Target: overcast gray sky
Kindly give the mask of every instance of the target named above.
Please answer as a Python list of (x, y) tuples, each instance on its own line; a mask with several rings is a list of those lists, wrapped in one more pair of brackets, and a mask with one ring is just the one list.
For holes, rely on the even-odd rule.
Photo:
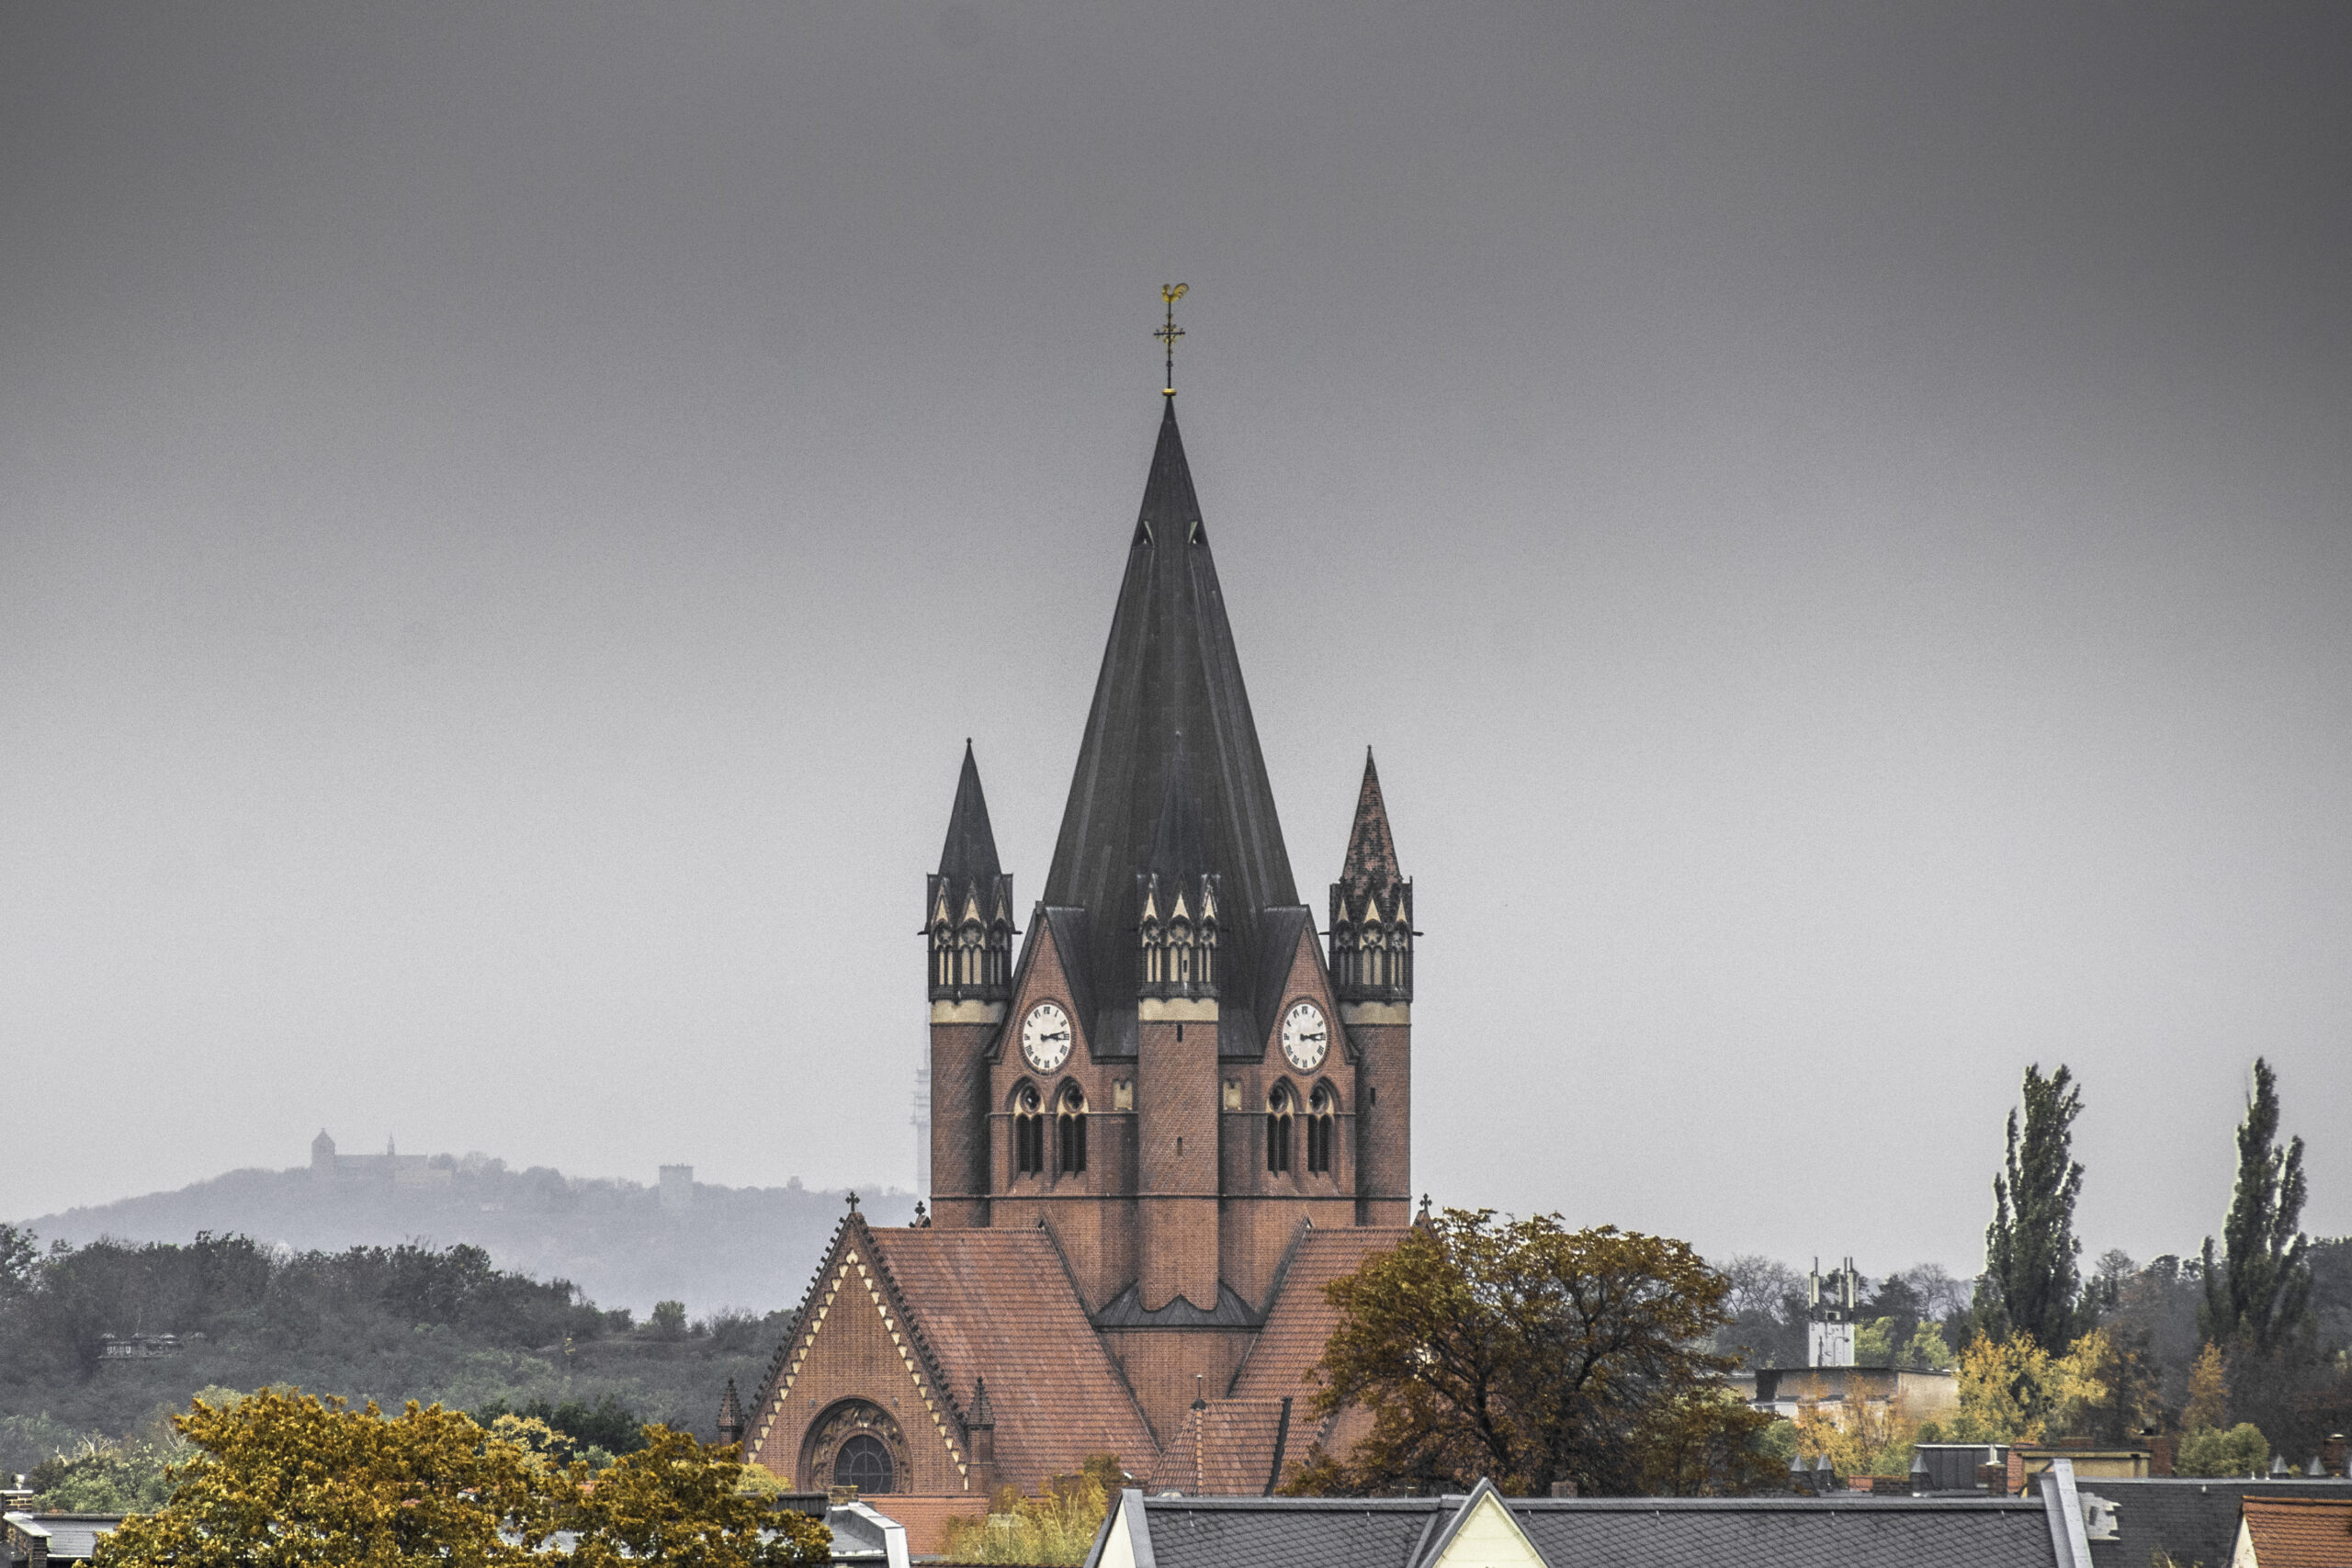
[(1158, 285), (1187, 281), (1179, 406), (1299, 880), (1314, 900), (1337, 869), (1364, 744), (1374, 744), (1422, 925), (1414, 1176), (1441, 1200), (1673, 1232), (1708, 1249), (1975, 1266), (2005, 1112), (2026, 1063), (2069, 1063), (2085, 1081), (2083, 1234), (2147, 1257), (2219, 1229), (2249, 1059), (2267, 1053), (2311, 1152), (2312, 1230), (2352, 1230), (2352, 10), (2342, 6), (1269, 5), (439, 6), (10, 6), (0, 20), (0, 1021), (11, 1129), (0, 1213), (21, 1216), (303, 1156), (312, 1133), (644, 1179), (673, 1159), (722, 1183), (912, 1181), (909, 1102), (925, 1014), (916, 921), (968, 734), (1021, 900), (1041, 886), (1159, 416)]

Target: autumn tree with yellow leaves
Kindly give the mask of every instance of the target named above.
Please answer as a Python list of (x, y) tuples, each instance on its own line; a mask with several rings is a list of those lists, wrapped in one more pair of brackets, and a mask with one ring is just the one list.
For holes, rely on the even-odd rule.
[(305, 1564), (362, 1564), (379, 1568), (519, 1568), (537, 1562), (559, 1531), (573, 1536), (569, 1562), (588, 1568), (616, 1568), (625, 1561), (693, 1562), (699, 1568), (777, 1568), (828, 1560), (831, 1533), (820, 1520), (769, 1507), (737, 1489), (741, 1469), (731, 1449), (705, 1445), (660, 1425), (645, 1427), (646, 1447), (601, 1471), (559, 1460), (519, 1421), (487, 1430), (461, 1413), (410, 1404), (395, 1417), (294, 1393), (266, 1390), (228, 1405), (198, 1402), (176, 1424), (199, 1454), (175, 1473), (172, 1500), (155, 1513), (132, 1517), (98, 1546), (97, 1568), (292, 1568)]

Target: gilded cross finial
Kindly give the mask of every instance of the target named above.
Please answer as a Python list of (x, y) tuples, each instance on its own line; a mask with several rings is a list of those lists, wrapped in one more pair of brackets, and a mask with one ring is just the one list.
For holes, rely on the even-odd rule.
[(1165, 324), (1152, 334), (1163, 342), (1166, 349), (1164, 395), (1171, 397), (1175, 394), (1172, 380), (1172, 358), (1175, 341), (1184, 335), (1182, 330), (1176, 327), (1173, 321), (1173, 308), (1176, 301), (1188, 293), (1188, 285), (1181, 284), (1164, 285), (1161, 290), (1166, 308)]

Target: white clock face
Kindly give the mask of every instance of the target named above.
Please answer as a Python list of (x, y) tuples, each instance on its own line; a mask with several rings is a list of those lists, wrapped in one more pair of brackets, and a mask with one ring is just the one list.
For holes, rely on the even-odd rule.
[(1291, 1007), (1283, 1019), (1280, 1038), (1283, 1053), (1293, 1067), (1300, 1071), (1312, 1071), (1322, 1064), (1328, 1055), (1329, 1027), (1323, 1012), (1313, 1002), (1302, 1001)]
[(1074, 1035), (1069, 1015), (1059, 1005), (1045, 1001), (1031, 1009), (1023, 1021), (1020, 1038), (1023, 1055), (1034, 1070), (1049, 1073), (1057, 1070), (1069, 1056)]

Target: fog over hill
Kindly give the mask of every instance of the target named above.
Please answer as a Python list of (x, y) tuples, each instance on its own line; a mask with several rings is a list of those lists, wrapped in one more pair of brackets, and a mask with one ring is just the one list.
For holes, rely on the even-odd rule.
[[(696, 1316), (727, 1306), (761, 1314), (797, 1302), (846, 1204), (845, 1191), (802, 1188), (730, 1188), (684, 1180), (668, 1190), (634, 1180), (570, 1177), (547, 1166), (512, 1171), (499, 1159), (473, 1153), (463, 1156), (345, 1156), (323, 1168), (241, 1169), (183, 1188), (20, 1221), (41, 1239), (80, 1246), (105, 1236), (130, 1242), (186, 1242), (199, 1233), (241, 1234), (302, 1251), (419, 1240), (438, 1246), (469, 1243), (486, 1249), (499, 1268), (571, 1281), (602, 1308), (632, 1307), (642, 1316), (658, 1300), (679, 1300)], [(897, 1224), (911, 1217), (914, 1195), (888, 1189), (858, 1196), (872, 1224)]]

